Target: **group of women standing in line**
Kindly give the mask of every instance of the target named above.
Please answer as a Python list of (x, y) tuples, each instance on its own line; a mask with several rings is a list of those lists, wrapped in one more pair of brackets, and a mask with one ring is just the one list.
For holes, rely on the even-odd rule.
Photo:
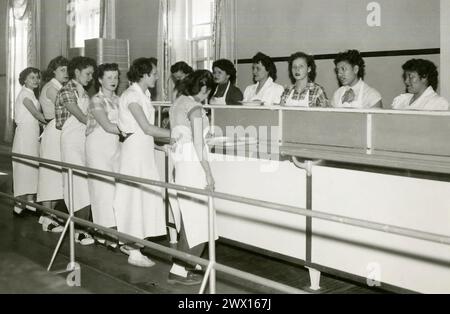
[[(150, 58), (139, 58), (132, 63), (128, 75), (131, 86), (119, 97), (115, 92), (118, 86), (119, 71), (116, 64), (104, 64), (97, 67), (94, 60), (84, 57), (76, 57), (69, 62), (61, 56), (51, 61), (47, 72), (53, 73), (41, 92), (41, 105), (32, 92), (39, 86), (39, 71), (30, 67), (21, 73), (21, 82), (24, 86), (15, 104), (17, 128), (12, 152), (35, 156), (153, 180), (160, 180), (155, 160), (154, 138), (172, 138), (176, 174), (175, 182), (202, 188), (214, 189), (214, 181), (208, 161), (206, 146), (202, 136), (209, 123), (200, 102), (208, 98), (214, 86), (213, 74), (207, 70), (194, 71), (177, 86), (179, 96), (170, 110), (170, 119), (172, 131), (154, 126), (155, 110), (152, 104), (149, 90), (155, 86), (158, 76), (156, 66)], [(112, 178), (77, 171), (73, 171), (73, 203), (69, 200), (67, 175), (60, 167), (25, 163), (21, 160), (14, 160), (14, 195), (33, 201), (33, 194), (39, 193), (38, 200), (54, 209), (57, 200), (64, 199), (67, 208), (72, 207), (77, 217), (88, 220), (91, 208), (93, 222), (142, 239), (166, 235), (166, 218), (161, 188), (124, 181), (116, 181)], [(175, 206), (180, 210), (182, 219), (178, 223), (180, 234), (180, 249), (200, 255), (208, 236), (206, 200), (189, 194), (179, 193)], [(169, 276), (169, 283), (198, 284), (200, 280), (184, 267), (183, 261), (176, 260)], [(155, 263), (141, 253), (138, 245), (130, 245), (126, 251), (129, 255), (128, 262), (136, 266), (149, 267)], [(61, 227), (55, 217), (43, 216), (40, 220), (46, 231), (60, 232)], [(85, 246), (94, 242), (90, 234), (77, 228), (76, 240)], [(86, 89), (94, 76), (99, 92), (89, 99)], [(39, 144), (39, 123), (46, 126)], [(185, 155), (188, 151), (195, 154), (195, 159)], [(18, 205), (15, 210), (19, 213), (23, 209)]]

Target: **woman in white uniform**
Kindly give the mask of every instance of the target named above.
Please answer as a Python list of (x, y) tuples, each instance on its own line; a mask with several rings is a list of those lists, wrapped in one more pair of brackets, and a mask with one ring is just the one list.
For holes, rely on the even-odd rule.
[[(29, 67), (22, 71), (19, 76), (19, 83), (23, 86), (16, 99), (14, 109), (14, 119), (16, 126), (12, 149), (13, 153), (39, 157), (39, 122), (46, 124), (44, 116), (40, 111), (40, 105), (35, 95), (33, 90), (39, 87), (40, 71), (35, 68)], [(25, 160), (13, 159), (12, 165), (13, 167), (13, 182), (14, 196), (29, 202), (33, 202), (38, 186), (38, 165), (34, 162)], [(17, 204), (14, 208), (14, 213), (20, 215), (26, 206)]]
[(349, 50), (338, 54), (334, 61), (336, 68), (335, 70), (341, 87), (334, 93), (331, 105), (332, 107), (343, 108), (365, 109), (372, 108), (382, 108), (382, 98), (379, 92), (367, 84), (363, 81), (365, 73), (365, 63), (358, 50)]
[[(69, 79), (67, 68), (69, 61), (65, 58), (60, 56), (51, 60), (44, 75), (44, 79), (46, 83), (41, 90), (41, 94), (39, 99), (45, 119), (48, 123), (43, 132), (41, 137), (40, 154), (41, 158), (57, 161), (61, 161), (60, 141), (61, 131), (55, 128), (55, 108), (56, 96), (58, 92)], [(42, 202), (43, 206), (53, 209), (55, 209), (58, 200), (63, 199), (63, 178), (61, 168), (51, 165), (40, 164), (39, 171), (39, 180), (37, 196), (37, 201)], [(49, 216), (42, 215), (39, 221), (44, 231), (57, 232), (62, 232), (63, 228), (57, 221)]]
[[(118, 64), (103, 64), (98, 67), (96, 75), (96, 82), (98, 93), (92, 97), (88, 110), (88, 118), (86, 136), (86, 158), (88, 167), (111, 172), (117, 172), (120, 149), (118, 122), (118, 116), (119, 98), (115, 93), (119, 83), (119, 73)], [(114, 178), (91, 174), (88, 178), (93, 222), (100, 225), (110, 228), (116, 228), (116, 221), (113, 206), (115, 186), (115, 182)], [(99, 241), (106, 244), (104, 238)]]
[[(182, 94), (175, 102), (171, 108), (170, 115), (172, 131), (171, 137), (174, 142), (171, 153), (175, 169), (175, 176), (174, 183), (201, 189), (208, 188), (214, 190), (214, 181), (208, 159), (208, 148), (205, 144), (205, 135), (209, 127), (209, 123), (206, 113), (201, 104), (207, 98), (214, 87), (213, 75), (208, 71), (204, 70), (197, 70), (180, 84), (180, 90)], [(181, 221), (175, 223), (180, 227), (180, 237), (177, 249), (195, 256), (201, 255), (209, 238), (208, 209), (208, 201), (206, 197), (178, 191), (176, 204), (170, 204), (181, 211)], [(196, 267), (180, 259), (173, 259), (174, 263), (169, 273), (168, 282), (172, 284), (177, 283), (187, 285), (199, 284), (201, 280), (191, 270)]]
[(288, 64), (289, 74), (290, 79), (293, 85), (285, 90), (282, 96), (280, 105), (292, 107), (328, 107), (328, 100), (324, 89), (319, 85), (315, 83), (316, 71), (316, 65), (313, 57), (302, 52), (296, 52), (290, 56)]
[[(95, 60), (85, 57), (75, 57), (70, 62), (68, 68), (70, 81), (58, 92), (55, 106), (56, 128), (61, 130), (61, 160), (65, 162), (82, 166), (86, 166), (86, 156), (85, 151), (87, 112), (89, 104), (89, 97), (85, 89), (92, 80), (93, 74), (96, 68), (96, 64)], [(90, 215), (90, 202), (87, 175), (74, 171), (73, 176), (73, 207), (76, 217), (89, 221)], [(76, 241), (84, 245), (89, 245), (95, 242), (89, 233), (77, 229), (76, 236)], [(68, 191), (68, 177), (66, 172), (64, 172), (64, 199), (67, 207), (69, 207)]]
[(403, 76), (407, 91), (407, 93), (397, 96), (394, 100), (392, 106), (393, 109), (406, 110), (420, 110), (441, 111), (445, 111), (449, 110), (449, 104), (447, 100), (436, 93), (438, 82), (438, 72), (436, 66), (431, 61), (422, 59), (411, 59), (402, 66), (404, 72)]
[[(148, 89), (154, 87), (158, 78), (157, 69), (149, 58), (139, 58), (133, 62), (127, 75), (132, 85), (121, 95), (119, 103), (119, 129), (128, 136), (122, 145), (119, 163), (119, 173), (154, 180), (161, 180), (155, 161), (154, 138), (170, 138), (170, 131), (154, 126), (155, 118), (155, 110), (151, 102), (151, 96)], [(166, 221), (162, 190), (158, 187), (125, 182), (116, 183), (114, 206), (118, 231), (129, 234), (140, 239), (166, 235)], [(142, 254), (138, 248), (134, 247), (129, 251), (128, 263), (136, 266), (149, 267), (155, 265), (150, 259)]]
[(235, 86), (236, 80), (236, 70), (233, 64), (230, 60), (225, 59), (221, 59), (213, 62), (213, 69), (214, 81), (217, 85), (216, 89), (214, 93), (209, 102), (210, 105), (239, 105), (243, 99), (243, 95), (239, 88)]
[(284, 88), (275, 82), (277, 78), (277, 69), (270, 57), (260, 52), (258, 52), (253, 58), (252, 73), (255, 84), (247, 87), (244, 92), (244, 102), (250, 102), (255, 101), (262, 102), (263, 105), (269, 105), (279, 104)]

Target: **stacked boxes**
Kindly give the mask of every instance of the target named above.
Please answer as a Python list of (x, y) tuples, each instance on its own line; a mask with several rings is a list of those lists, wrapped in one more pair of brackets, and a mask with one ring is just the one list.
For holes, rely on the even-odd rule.
[(120, 81), (119, 86), (117, 92), (119, 96), (128, 86), (127, 72), (128, 72), (130, 64), (129, 51), (129, 41), (120, 39), (107, 39), (99, 38), (97, 39), (91, 39), (85, 41), (85, 56), (92, 58), (96, 60), (98, 65), (105, 63), (117, 63), (119, 67), (120, 71)]

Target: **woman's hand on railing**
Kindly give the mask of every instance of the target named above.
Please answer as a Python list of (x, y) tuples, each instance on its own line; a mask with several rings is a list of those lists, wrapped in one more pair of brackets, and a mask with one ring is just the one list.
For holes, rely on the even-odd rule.
[(206, 173), (207, 186), (206, 187), (207, 190), (214, 191), (215, 189), (215, 183), (214, 179), (212, 175), (212, 173)]

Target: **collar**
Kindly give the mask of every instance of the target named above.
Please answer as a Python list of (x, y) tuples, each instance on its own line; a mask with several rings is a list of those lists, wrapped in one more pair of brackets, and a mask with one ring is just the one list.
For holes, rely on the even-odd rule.
[(345, 86), (347, 91), (348, 89), (352, 88), (354, 92), (358, 92), (362, 87), (364, 85), (364, 81), (360, 78), (358, 82), (353, 86)]
[(141, 88), (137, 82), (134, 82), (131, 86), (132, 89), (139, 92), (148, 98), (151, 99), (151, 94), (149, 90), (148, 89), (144, 92)]
[[(269, 86), (270, 86), (274, 83), (273, 79), (269, 76), (265, 83), (264, 84), (261, 88), (260, 91), (264, 89)], [(259, 82), (255, 84), (256, 88), (258, 87)]]

